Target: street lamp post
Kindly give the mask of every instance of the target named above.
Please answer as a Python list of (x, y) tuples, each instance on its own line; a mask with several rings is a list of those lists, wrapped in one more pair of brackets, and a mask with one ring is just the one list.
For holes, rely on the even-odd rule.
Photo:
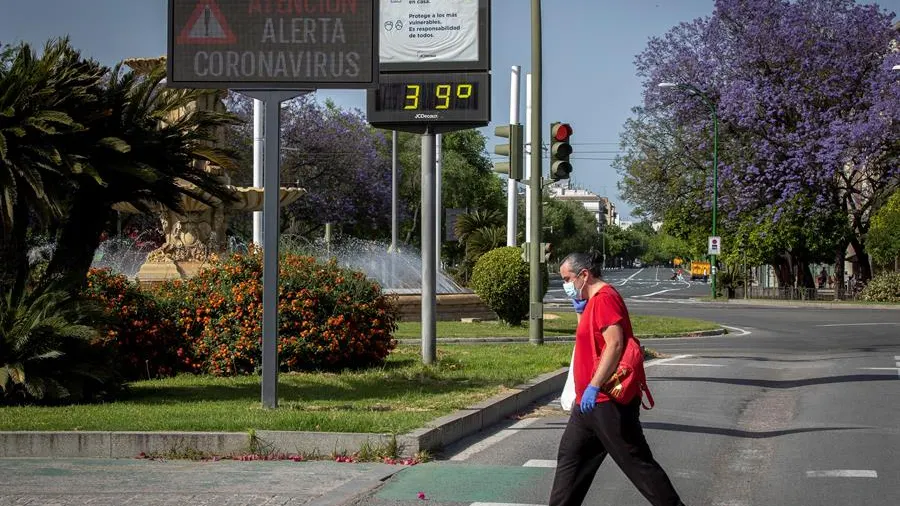
[[(657, 85), (661, 88), (675, 88), (700, 98), (703, 102), (710, 110), (713, 121), (713, 126), (714, 130), (713, 135), (713, 166), (714, 188), (712, 219), (712, 235), (717, 236), (718, 181), (718, 123), (716, 106), (706, 95), (693, 85), (681, 83), (662, 82)], [(716, 255), (710, 255), (711, 271), (711, 290), (713, 299), (717, 298), (716, 285), (717, 270), (716, 265)]]

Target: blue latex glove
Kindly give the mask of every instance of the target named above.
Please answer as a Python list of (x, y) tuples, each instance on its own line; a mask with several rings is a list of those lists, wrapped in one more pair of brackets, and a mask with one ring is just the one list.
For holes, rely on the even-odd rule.
[(581, 413), (587, 413), (591, 412), (594, 408), (596, 403), (596, 398), (599, 392), (599, 388), (591, 385), (588, 385), (582, 396), (581, 404), (580, 405)]
[(573, 299), (572, 302), (574, 308), (576, 313), (578, 314), (582, 314), (585, 309), (587, 303), (587, 299)]

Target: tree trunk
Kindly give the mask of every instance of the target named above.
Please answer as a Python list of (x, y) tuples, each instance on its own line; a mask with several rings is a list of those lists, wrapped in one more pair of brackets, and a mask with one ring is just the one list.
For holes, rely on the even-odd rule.
[(792, 286), (793, 278), (790, 259), (788, 254), (784, 254), (778, 257), (776, 265), (774, 264), (776, 277), (780, 288), (788, 288)]
[(9, 231), (2, 231), (0, 238), (0, 265), (4, 266), (0, 270), (0, 296), (4, 297), (11, 292), (15, 300), (24, 291), (29, 274), (27, 235), (29, 223), (29, 209), (24, 202), (20, 201), (14, 204), (13, 215), (13, 226)]
[(845, 288), (844, 283), (844, 268), (846, 244), (840, 243), (835, 255), (834, 284), (834, 300), (841, 300), (841, 295), (844, 291)]
[(85, 281), (96, 251), (101, 241), (101, 235), (112, 215), (110, 208), (105, 202), (89, 194), (75, 195), (69, 214), (58, 235), (57, 245), (46, 274), (46, 279), (51, 282), (61, 281), (72, 288), (81, 287)]
[(864, 283), (869, 281), (872, 276), (871, 266), (869, 256), (865, 249), (864, 245), (857, 238), (853, 237), (850, 242), (856, 252), (857, 260), (860, 270), (859, 279)]

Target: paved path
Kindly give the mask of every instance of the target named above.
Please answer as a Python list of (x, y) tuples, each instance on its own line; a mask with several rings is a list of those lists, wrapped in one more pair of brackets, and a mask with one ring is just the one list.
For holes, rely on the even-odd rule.
[(297, 506), (301, 505), (336, 506), (375, 486), (403, 467), (381, 464), (348, 464), (329, 462), (256, 461), (252, 462), (221, 461), (217, 462), (157, 461), (130, 459), (0, 459), (0, 506), (82, 506)]

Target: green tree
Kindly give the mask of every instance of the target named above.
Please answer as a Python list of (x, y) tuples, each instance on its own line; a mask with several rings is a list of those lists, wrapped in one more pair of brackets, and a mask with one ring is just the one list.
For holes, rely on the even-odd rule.
[(93, 110), (97, 90), (103, 75), (102, 69), (94, 63), (85, 61), (63, 39), (49, 42), (39, 58), (28, 44), (3, 48), (0, 57), (0, 225), (0, 282), (0, 295), (12, 290), (17, 298), (22, 294), (28, 273), (27, 252), (29, 248), (27, 236), (34, 217), (44, 227), (64, 214), (62, 198), (70, 189), (67, 181), (71, 172), (87, 171), (80, 157), (73, 152), (74, 136), (84, 129), (71, 115), (74, 110)]
[(210, 91), (169, 89), (164, 86), (165, 65), (161, 63), (144, 76), (134, 71), (124, 72), (120, 65), (106, 74), (106, 83), (98, 92), (96, 105), (91, 109), (71, 112), (86, 126), (76, 137), (79, 147), (72, 147), (81, 157), (81, 170), (71, 175), (72, 191), (66, 202), (67, 212), (58, 232), (56, 249), (47, 270), (47, 277), (52, 280), (64, 278), (76, 283), (83, 282), (101, 239), (101, 234), (112, 214), (114, 204), (128, 203), (140, 210), (150, 211), (150, 203), (180, 211), (185, 196), (209, 203), (219, 200), (228, 202), (233, 198), (217, 176), (203, 169), (207, 163), (229, 168), (232, 160), (215, 146), (217, 128), (233, 123), (235, 117), (219, 112), (198, 109), (193, 104), (207, 95)]
[(874, 260), (881, 265), (888, 265), (893, 261), (895, 271), (900, 271), (900, 191), (895, 191), (883, 206), (877, 210), (871, 219), (871, 225), (867, 241), (869, 250)]
[(32, 291), (19, 294), (8, 293), (0, 299), (0, 403), (43, 402), (74, 402), (104, 397), (118, 389), (121, 383), (111, 363), (108, 349), (92, 346), (92, 340), (97, 337), (96, 325), (101, 314), (96, 309), (79, 301), (59, 286), (41, 286)]
[(593, 213), (587, 210), (581, 203), (545, 197), (545, 202), (543, 216), (543, 241), (552, 244), (552, 262), (559, 262), (567, 255), (573, 252), (585, 252), (595, 249), (600, 249), (601, 241), (598, 222)]

